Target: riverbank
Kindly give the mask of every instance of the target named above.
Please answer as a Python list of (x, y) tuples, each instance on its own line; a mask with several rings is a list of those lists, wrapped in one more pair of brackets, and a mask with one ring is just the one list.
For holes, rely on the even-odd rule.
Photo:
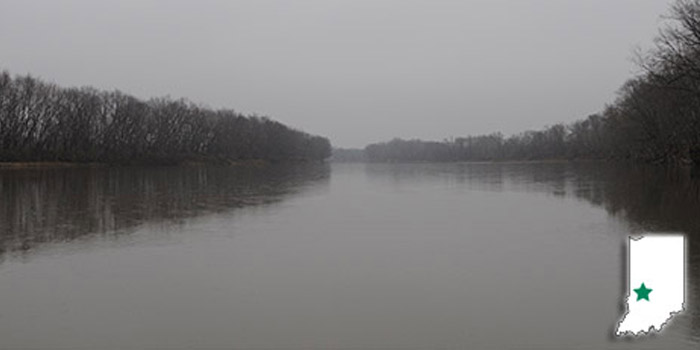
[(39, 161), (35, 162), (0, 162), (0, 169), (15, 169), (38, 168), (60, 168), (71, 167), (94, 166), (101, 166), (106, 165), (101, 163), (85, 163), (63, 162), (44, 162)]
[[(56, 168), (89, 167), (109, 167), (132, 166), (206, 166), (210, 165), (229, 166), (264, 166), (276, 163), (271, 161), (259, 159), (243, 160), (200, 159), (189, 159), (180, 161), (144, 161), (114, 162), (73, 162), (51, 161), (19, 162), (0, 162), (0, 169), (33, 169)], [(301, 162), (308, 162), (306, 161), (298, 161)]]
[(441, 161), (418, 160), (412, 161), (381, 161), (359, 160), (354, 161), (342, 160), (332, 160), (333, 163), (356, 163), (379, 164), (416, 164), (433, 163), (458, 164), (462, 163), (467, 164), (497, 164), (501, 163), (512, 164), (524, 163), (522, 164), (541, 163), (594, 163), (599, 162), (603, 163), (614, 162), (632, 163), (630, 161), (622, 160), (603, 159), (585, 158), (579, 158), (577, 159), (542, 159), (520, 160), (509, 159), (497, 160), (463, 160)]

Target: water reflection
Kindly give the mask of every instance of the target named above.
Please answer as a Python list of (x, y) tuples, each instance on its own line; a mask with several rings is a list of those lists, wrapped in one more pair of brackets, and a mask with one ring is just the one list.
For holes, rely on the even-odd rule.
[[(0, 237), (7, 261), (0, 266), (0, 347), (64, 348), (91, 348), (108, 343), (117, 348), (172, 347), (198, 347), (296, 348), (400, 348), (411, 345), (417, 348), (523, 348), (696, 348), (700, 338), (700, 269), (698, 181), (689, 171), (592, 163), (513, 164), (334, 164), (331, 179), (328, 166), (261, 168), (107, 168), (0, 171)], [(688, 310), (674, 321), (663, 336), (630, 343), (606, 337), (621, 314), (618, 308), (624, 277), (624, 253), (619, 252), (629, 233), (642, 231), (683, 232), (689, 237)], [(160, 236), (177, 224), (179, 235), (160, 240)], [(113, 243), (120, 234), (128, 239), (128, 247)], [(27, 262), (14, 260), (15, 254), (31, 254)], [(93, 241), (116, 249), (94, 249)]]
[(590, 162), (574, 163), (554, 162), (550, 163), (473, 163), (451, 164), (367, 164), (366, 169), (369, 178), (400, 184), (413, 181), (440, 180), (447, 183), (452, 182), (478, 190), (538, 192), (581, 200), (603, 208), (612, 216), (627, 223), (630, 232), (683, 232), (687, 237), (687, 302), (685, 316), (690, 318), (693, 341), (700, 341), (700, 175), (696, 169), (680, 168), (665, 168), (645, 165), (617, 164)]
[(123, 234), (141, 224), (149, 222), (177, 222), (183, 219), (208, 213), (224, 211), (239, 207), (277, 202), (289, 195), (302, 191), (313, 185), (327, 183), (330, 172), (328, 164), (304, 164), (300, 165), (272, 165), (256, 167), (97, 167), (49, 169), (0, 169), (0, 261), (8, 252), (21, 252), (27, 254), (47, 243), (70, 241), (95, 235), (112, 235)]
[(558, 196), (567, 196), (585, 200), (597, 206), (601, 206), (612, 215), (625, 219), (638, 231), (679, 231), (692, 234), (700, 230), (700, 178), (690, 169), (668, 169), (650, 166), (634, 165), (615, 165), (603, 163), (475, 163), (453, 164), (367, 164), (366, 169), (369, 178), (383, 180), (388, 178), (397, 183), (404, 181), (433, 181), (438, 178), (445, 182), (455, 182), (480, 190), (543, 192)]

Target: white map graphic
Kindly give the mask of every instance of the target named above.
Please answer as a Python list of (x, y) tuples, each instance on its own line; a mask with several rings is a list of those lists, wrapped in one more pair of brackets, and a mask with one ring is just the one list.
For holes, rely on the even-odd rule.
[(654, 330), (658, 333), (667, 321), (684, 309), (685, 293), (685, 240), (683, 235), (647, 235), (640, 237), (630, 237), (628, 248), (628, 293), (626, 301), (627, 312), (623, 315), (615, 331), (617, 336), (646, 334)]

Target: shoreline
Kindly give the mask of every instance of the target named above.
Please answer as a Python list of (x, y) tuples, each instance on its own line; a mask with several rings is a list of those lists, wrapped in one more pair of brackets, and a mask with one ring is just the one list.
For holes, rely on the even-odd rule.
[(257, 167), (280, 163), (305, 163), (310, 161), (306, 160), (272, 161), (259, 159), (245, 160), (206, 160), (198, 159), (196, 160), (191, 159), (174, 162), (151, 160), (128, 162), (81, 162), (59, 161), (18, 161), (0, 162), (0, 170), (9, 169), (40, 169), (63, 168), (91, 168), (114, 167), (149, 166), (158, 167), (178, 167), (201, 166), (220, 166), (243, 167)]
[(355, 161), (350, 161), (334, 160), (330, 163), (355, 163), (378, 164), (496, 164), (509, 163), (513, 164), (522, 163), (580, 163), (588, 162), (593, 163), (608, 163), (612, 162), (619, 163), (629, 163), (629, 161), (623, 160), (599, 159), (585, 159), (550, 159), (528, 160), (476, 160), (472, 161), (466, 160), (444, 161), (369, 161), (365, 160)]

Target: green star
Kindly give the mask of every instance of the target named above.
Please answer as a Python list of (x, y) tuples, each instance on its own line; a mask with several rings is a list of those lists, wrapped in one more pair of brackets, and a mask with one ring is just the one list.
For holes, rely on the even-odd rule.
[(645, 299), (649, 302), (649, 293), (653, 290), (647, 288), (643, 282), (640, 287), (637, 289), (633, 289), (636, 294), (637, 292), (637, 301), (642, 300), (640, 299)]

